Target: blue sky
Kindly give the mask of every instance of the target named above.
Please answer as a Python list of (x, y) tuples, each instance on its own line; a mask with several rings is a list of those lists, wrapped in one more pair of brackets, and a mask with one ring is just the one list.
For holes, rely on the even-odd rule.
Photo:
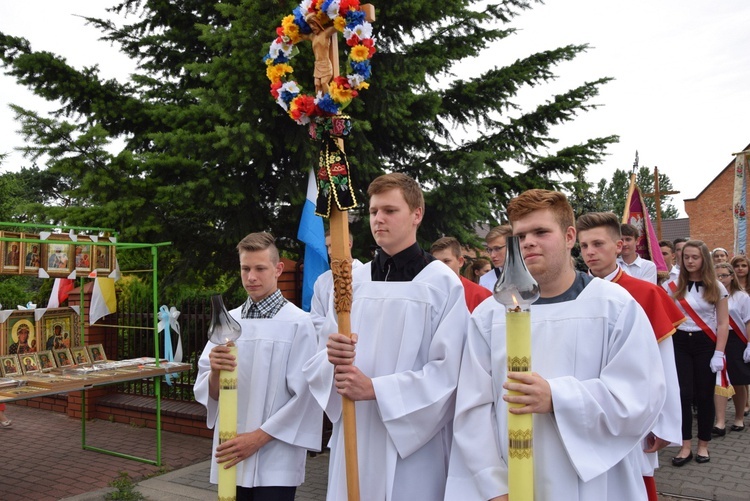
[[(682, 192), (672, 201), (684, 216), (683, 198), (694, 198), (750, 140), (750, 0), (630, 0), (626, 2), (604, 2), (600, 0), (549, 0), (515, 19), (518, 34), (493, 46), (480, 58), (463, 62), (455, 70), (462, 79), (535, 52), (570, 44), (591, 44), (590, 51), (557, 68), (560, 79), (538, 90), (522, 91), (517, 102), (526, 107), (579, 84), (605, 76), (616, 78), (604, 87), (596, 102), (603, 107), (580, 116), (574, 122), (554, 130), (560, 146), (572, 145), (591, 137), (619, 134), (621, 143), (610, 148), (604, 164), (590, 169), (589, 180), (609, 179), (616, 168), (630, 169), (637, 149), (641, 165), (656, 167), (670, 177), (676, 190)], [(66, 57), (69, 63), (79, 67), (98, 64), (104, 77), (125, 79), (134, 66), (108, 44), (97, 41), (99, 32), (74, 15), (105, 16), (104, 7), (112, 2), (100, 0), (26, 0), (25, 2), (0, 2), (0, 32), (26, 37), (36, 50), (47, 50)], [(35, 97), (4, 74), (0, 78), (0, 152), (8, 152), (22, 144), (22, 138), (13, 132), (18, 128), (7, 105), (13, 103), (40, 111), (52, 109), (53, 105)], [(16, 154), (2, 168), (13, 170), (24, 163)]]

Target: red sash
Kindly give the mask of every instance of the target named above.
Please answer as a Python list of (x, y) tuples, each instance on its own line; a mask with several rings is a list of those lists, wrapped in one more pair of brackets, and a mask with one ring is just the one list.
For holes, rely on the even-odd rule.
[[(695, 311), (689, 304), (686, 298), (684, 297), (681, 299), (677, 300), (685, 311), (699, 328), (704, 331), (713, 342), (716, 343), (717, 337), (715, 333)], [(676, 289), (676, 286), (674, 282), (670, 282), (669, 286), (673, 293)]]
[(745, 345), (749, 342), (746, 336), (740, 328), (740, 327), (736, 322), (734, 318), (733, 318), (730, 313), (729, 318), (729, 324), (731, 328)]

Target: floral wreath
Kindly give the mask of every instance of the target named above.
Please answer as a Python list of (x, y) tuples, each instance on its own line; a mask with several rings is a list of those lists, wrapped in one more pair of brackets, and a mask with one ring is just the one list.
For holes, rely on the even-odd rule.
[[(371, 71), (370, 59), (376, 51), (375, 40), (372, 36), (372, 25), (365, 20), (365, 13), (360, 10), (359, 0), (303, 0), (293, 12), (282, 19), (281, 26), (276, 29), (277, 37), (270, 45), (269, 52), (263, 59), (267, 67), (266, 74), (271, 82), (271, 94), (279, 105), (300, 125), (309, 124), (312, 117), (327, 117), (337, 115), (358, 95), (358, 91), (368, 88)], [(339, 76), (332, 79), (327, 93), (318, 92), (316, 96), (304, 94), (299, 85), (292, 77), (293, 69), (289, 60), (300, 52), (295, 45), (302, 40), (308, 40), (313, 31), (307, 20), (314, 15), (323, 27), (332, 25), (337, 31), (342, 33), (350, 50), (348, 56), (347, 76)]]

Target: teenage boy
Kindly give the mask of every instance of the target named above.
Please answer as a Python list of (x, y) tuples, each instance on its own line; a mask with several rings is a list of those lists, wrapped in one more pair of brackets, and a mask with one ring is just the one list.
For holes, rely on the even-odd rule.
[(618, 263), (625, 272), (634, 277), (657, 284), (657, 272), (656, 265), (651, 261), (642, 258), (637, 252), (636, 248), (639, 231), (635, 226), (627, 223), (621, 224), (622, 248)]
[(485, 237), (486, 247), (487, 253), (489, 254), (493, 269), (481, 277), (479, 284), (491, 291), (494, 291), (494, 287), (502, 271), (505, 262), (506, 252), (506, 237), (510, 236), (512, 232), (510, 225), (501, 225), (492, 228)]
[[(454, 433), (446, 500), (508, 500), (508, 451), (507, 416), (509, 403), (523, 404), (510, 410), (513, 414), (534, 414), (535, 500), (558, 499), (596, 501), (607, 499), (646, 500), (646, 491), (637, 465), (629, 455), (652, 428), (665, 399), (665, 383), (660, 361), (654, 335), (645, 313), (623, 288), (575, 271), (570, 252), (577, 239), (572, 208), (563, 193), (537, 189), (526, 191), (508, 204), (508, 213), (514, 236), (518, 236), (525, 264), (540, 287), (541, 297), (531, 307), (532, 374), (507, 372), (504, 306), (485, 300), (472, 315), (462, 361), (457, 394)], [(509, 395), (507, 391), (518, 391), (520, 395)]]
[(679, 267), (675, 263), (676, 256), (674, 243), (668, 240), (663, 240), (659, 242), (662, 255), (666, 265), (669, 270), (669, 276), (661, 282), (666, 283), (672, 281), (676, 281), (679, 275)]
[(214, 428), (213, 448), (216, 452), (216, 460), (211, 463), (210, 482), (218, 483), (218, 468), (237, 467), (237, 500), (257, 500), (294, 501), (296, 487), (304, 481), (306, 451), (320, 449), (322, 413), (309, 392), (302, 371), (303, 364), (315, 353), (316, 345), (315, 331), (309, 315), (285, 299), (278, 288), (277, 281), (284, 269), (272, 236), (267, 233), (251, 233), (237, 245), (243, 285), (249, 296), (242, 306), (229, 312), (241, 325), (242, 333), (236, 343), (239, 362), (237, 436), (228, 440), (219, 440), (219, 412), (220, 370), (234, 370), (238, 363), (226, 345), (216, 345), (209, 341), (198, 362), (199, 371), (194, 388), (196, 400), (207, 408), (207, 425)]
[(484, 300), (494, 294), (487, 289), (467, 279), (460, 274), (465, 261), (461, 251), (461, 246), (457, 239), (453, 237), (443, 237), (434, 242), (430, 248), (430, 252), (437, 260), (441, 261), (449, 267), (459, 277), (464, 288), (465, 298), (469, 312), (471, 312)]
[(610, 212), (584, 214), (578, 218), (576, 225), (582, 257), (593, 276), (616, 283), (621, 286), (631, 294), (646, 312), (658, 342), (662, 365), (667, 384), (667, 398), (658, 420), (643, 443), (642, 453), (634, 448), (635, 458), (641, 461), (643, 475), (650, 501), (658, 501), (653, 474), (658, 465), (658, 451), (669, 445), (682, 446), (680, 392), (676, 370), (672, 335), (676, 330), (676, 326), (685, 321), (685, 317), (662, 288), (649, 282), (636, 279), (623, 272), (617, 262), (617, 256), (622, 246), (620, 235), (620, 224), (616, 215)]
[(312, 392), (333, 423), (327, 500), (347, 499), (343, 431), (341, 416), (342, 396), (356, 401), (358, 462), (360, 490), (364, 499), (401, 501), (435, 501), (443, 498), (451, 436), (450, 432), (461, 353), (468, 321), (463, 289), (456, 274), (418, 247), (416, 233), (424, 214), (424, 200), (420, 186), (411, 178), (399, 172), (379, 176), (368, 187), (370, 227), (379, 249), (374, 259), (353, 271), (351, 318), (352, 339), (338, 332), (335, 315), (328, 315), (323, 325), (323, 332), (329, 332), (326, 347), (305, 365), (304, 370)]

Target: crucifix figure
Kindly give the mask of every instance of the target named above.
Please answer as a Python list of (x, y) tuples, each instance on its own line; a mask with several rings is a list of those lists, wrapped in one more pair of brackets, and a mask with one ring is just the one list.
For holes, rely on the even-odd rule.
[(334, 26), (324, 28), (316, 14), (313, 13), (308, 15), (305, 19), (312, 29), (312, 34), (302, 36), (302, 38), (310, 40), (315, 59), (314, 70), (314, 82), (316, 93), (327, 93), (329, 89), (328, 85), (334, 77), (334, 71), (330, 53), (331, 51), (332, 42), (336, 40), (336, 30)]

